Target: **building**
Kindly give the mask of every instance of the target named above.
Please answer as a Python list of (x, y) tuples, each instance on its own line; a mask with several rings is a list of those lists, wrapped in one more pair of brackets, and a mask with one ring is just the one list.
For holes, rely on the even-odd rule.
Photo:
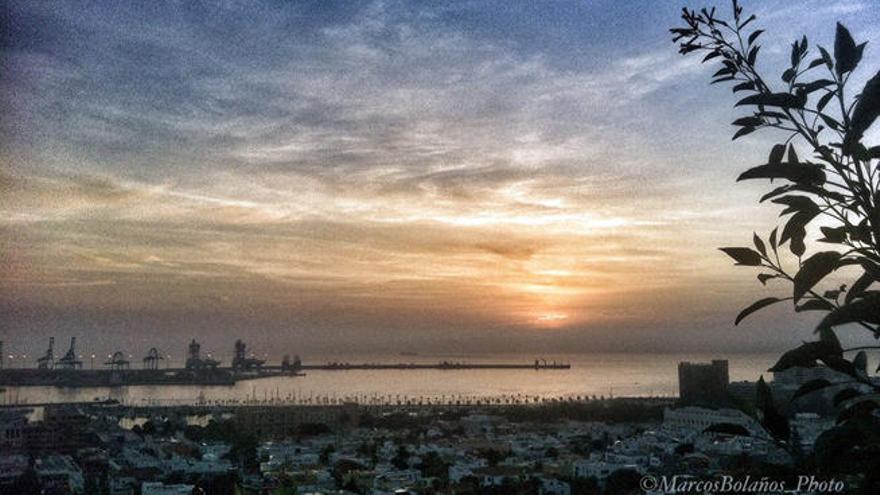
[(193, 491), (194, 487), (193, 485), (179, 484), (164, 484), (160, 482), (144, 482), (141, 487), (141, 495), (190, 495)]
[(680, 404), (687, 405), (720, 406), (728, 403), (727, 389), (729, 383), (728, 360), (714, 360), (710, 363), (700, 363), (680, 362), (678, 368)]
[(730, 424), (742, 426), (752, 434), (757, 434), (763, 431), (762, 427), (751, 417), (738, 409), (724, 408), (713, 409), (691, 406), (672, 409), (667, 408), (664, 412), (663, 427), (686, 432), (699, 433), (712, 426), (720, 424)]
[(81, 470), (71, 457), (66, 455), (53, 455), (38, 459), (35, 466), (36, 474), (44, 493), (63, 494), (79, 494), (84, 493), (84, 479)]
[(238, 408), (233, 418), (234, 423), (237, 429), (250, 433), (261, 439), (282, 439), (291, 437), (296, 435), (299, 427), (308, 424), (323, 424), (332, 427), (348, 425), (353, 427), (357, 424), (359, 416), (359, 409), (355, 403), (347, 403), (339, 405), (294, 406), (254, 406)]

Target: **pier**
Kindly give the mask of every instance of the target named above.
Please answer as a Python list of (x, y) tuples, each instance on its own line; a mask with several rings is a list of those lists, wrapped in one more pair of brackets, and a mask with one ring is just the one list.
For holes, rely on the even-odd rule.
[[(536, 359), (531, 363), (470, 363), (458, 361), (443, 361), (435, 363), (366, 363), (332, 362), (321, 364), (304, 364), (298, 356), (285, 355), (280, 364), (273, 365), (248, 353), (247, 345), (241, 340), (235, 341), (231, 366), (221, 366), (221, 361), (202, 355), (201, 345), (193, 339), (187, 348), (185, 367), (169, 368), (169, 363), (155, 347), (149, 349), (142, 361), (142, 368), (132, 369), (130, 360), (120, 350), (108, 356), (103, 368), (94, 369), (94, 354), (91, 369), (84, 369), (82, 359), (76, 354), (76, 339), (72, 338), (67, 352), (60, 359), (55, 359), (55, 340), (51, 337), (47, 351), (36, 360), (36, 368), (0, 368), (0, 386), (110, 387), (144, 385), (176, 385), (231, 386), (240, 381), (265, 378), (302, 376), (307, 371), (402, 370), (570, 370), (570, 364)], [(162, 368), (160, 364), (164, 359), (166, 367)]]

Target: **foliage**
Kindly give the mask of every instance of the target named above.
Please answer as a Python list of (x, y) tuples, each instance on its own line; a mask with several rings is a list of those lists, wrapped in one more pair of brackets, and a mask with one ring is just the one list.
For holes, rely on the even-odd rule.
[[(870, 451), (876, 460), (878, 423), (871, 411), (877, 407), (879, 387), (867, 376), (865, 348), (843, 349), (835, 333), (840, 325), (855, 325), (880, 339), (880, 291), (873, 287), (880, 279), (880, 147), (863, 143), (864, 134), (880, 114), (880, 72), (871, 77), (858, 96), (850, 97), (848, 83), (860, 64), (867, 43), (857, 43), (844, 25), (837, 24), (833, 51), (817, 45), (814, 53), (806, 36), (792, 42), (788, 66), (783, 69), (777, 84), (757, 67), (762, 29), (752, 30), (756, 16), (743, 16), (743, 8), (733, 0), (733, 19), (718, 18), (714, 9), (682, 10), (685, 26), (670, 30), (682, 54), (703, 53), (703, 62), (714, 61), (721, 64), (711, 83), (731, 83), (733, 92), (743, 96), (734, 106), (747, 108), (750, 113), (735, 120), (734, 140), (759, 130), (780, 133), (780, 142), (771, 148), (766, 162), (743, 172), (737, 180), (767, 179), (776, 186), (759, 200), (782, 206), (780, 217), (787, 217), (764, 238), (754, 233), (751, 247), (720, 248), (739, 265), (759, 268), (758, 281), (764, 285), (781, 282), (790, 285), (790, 296), (763, 298), (739, 312), (736, 324), (757, 310), (780, 302), (789, 301), (795, 311), (814, 311), (825, 313), (816, 328), (818, 338), (784, 354), (770, 371), (781, 371), (793, 367), (822, 365), (848, 375), (856, 386), (840, 405), (839, 426), (823, 435), (816, 447), (816, 458), (828, 465), (845, 465), (864, 472), (869, 467), (852, 461)], [(779, 414), (763, 378), (758, 382), (757, 415), (768, 432), (780, 445), (794, 451), (789, 441), (791, 433), (787, 418)], [(795, 394), (798, 398), (831, 386), (829, 382), (812, 381)], [(846, 354), (862, 350), (849, 360)], [(808, 254), (807, 243), (816, 246)], [(808, 234), (816, 228), (820, 235)]]

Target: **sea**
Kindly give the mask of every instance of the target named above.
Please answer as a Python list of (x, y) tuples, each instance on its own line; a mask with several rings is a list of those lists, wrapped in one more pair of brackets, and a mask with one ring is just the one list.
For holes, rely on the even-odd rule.
[[(678, 391), (677, 368), (679, 361), (707, 362), (713, 359), (728, 359), (731, 381), (756, 380), (763, 374), (769, 380), (767, 369), (778, 359), (778, 354), (718, 354), (593, 353), (586, 354), (541, 356), (546, 362), (568, 363), (572, 368), (561, 370), (509, 369), (413, 370), (310, 370), (303, 376), (265, 378), (240, 381), (231, 386), (135, 386), (76, 388), (7, 386), (0, 394), (1, 404), (30, 404), (88, 402), (111, 399), (128, 405), (180, 405), (204, 403), (263, 403), (330, 404), (346, 401), (369, 403), (484, 401), (513, 401), (526, 402), (601, 397), (675, 397)], [(320, 364), (333, 362), (364, 363), (438, 363), (442, 362), (534, 364), (535, 356), (508, 354), (404, 354), (361, 354), (340, 356), (326, 356), (303, 360), (305, 364)]]

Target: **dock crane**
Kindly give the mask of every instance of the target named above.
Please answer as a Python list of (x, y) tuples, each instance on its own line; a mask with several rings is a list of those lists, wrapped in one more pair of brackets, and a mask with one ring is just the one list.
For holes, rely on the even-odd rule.
[(44, 355), (37, 359), (38, 369), (51, 369), (54, 365), (54, 337), (50, 337), (49, 346), (47, 350)]
[(105, 362), (104, 364), (114, 370), (119, 370), (128, 369), (130, 362), (124, 358), (124, 354), (120, 351), (117, 351), (112, 355), (110, 360)]
[(65, 355), (55, 363), (55, 367), (61, 369), (80, 369), (82, 366), (82, 362), (78, 360), (75, 351), (76, 337), (72, 337), (69, 349)]
[(155, 347), (152, 347), (148, 352), (147, 356), (143, 358), (143, 365), (144, 369), (156, 370), (159, 366), (159, 361), (163, 359), (163, 358)]

